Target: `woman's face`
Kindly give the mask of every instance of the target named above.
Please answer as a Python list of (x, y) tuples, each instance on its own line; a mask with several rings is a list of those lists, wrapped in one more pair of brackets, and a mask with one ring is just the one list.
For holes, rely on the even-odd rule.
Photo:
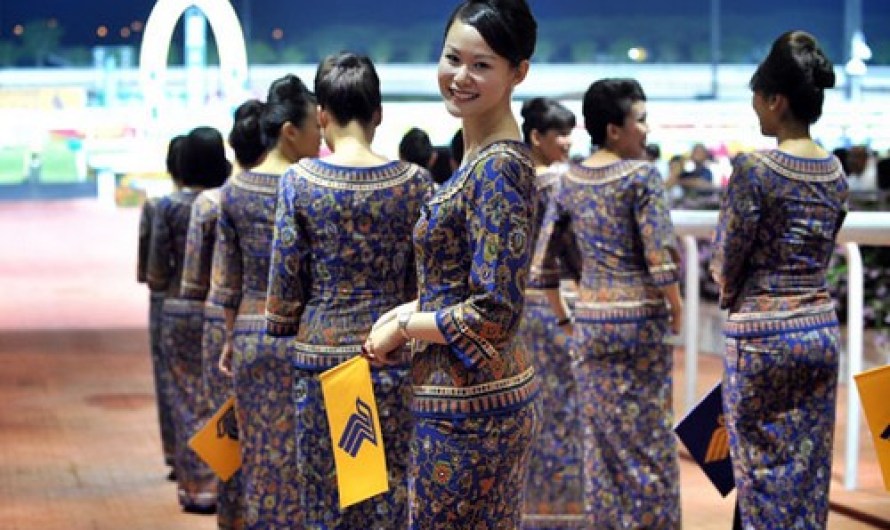
[(770, 106), (769, 98), (760, 92), (754, 92), (752, 96), (752, 106), (758, 118), (760, 126), (761, 132), (764, 136), (775, 136), (775, 114)]
[(513, 88), (521, 79), (518, 69), (514, 67), (505, 59), (492, 50), (478, 31), (473, 27), (456, 19), (447, 33), (438, 65), (438, 79), (439, 87), (447, 109), (455, 117), (464, 118), (482, 115), (500, 105), (509, 104)]
[(646, 102), (641, 100), (633, 103), (621, 127), (616, 128), (615, 139), (611, 148), (617, 155), (624, 159), (642, 159), (646, 157), (646, 142), (649, 129), (647, 122)]
[(294, 138), (292, 145), (295, 158), (294, 162), (302, 158), (318, 156), (321, 140), (321, 127), (320, 129), (317, 113), (317, 106), (313, 103), (307, 103), (307, 114), (301, 126), (296, 129), (298, 133)]
[(536, 131), (533, 139), (533, 148), (539, 153), (541, 157), (547, 165), (568, 160), (571, 146), (571, 130), (550, 129), (545, 133), (541, 133)]

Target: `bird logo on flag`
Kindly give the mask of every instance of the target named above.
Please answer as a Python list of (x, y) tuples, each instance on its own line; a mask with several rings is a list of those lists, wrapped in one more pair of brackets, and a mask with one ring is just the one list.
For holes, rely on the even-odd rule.
[(890, 425), (888, 425), (885, 429), (881, 435), (881, 438), (886, 441), (890, 441)]
[(219, 419), (217, 422), (217, 437), (222, 438), (226, 436), (233, 440), (237, 441), (239, 437), (237, 420), (235, 415), (234, 408), (230, 407)]
[(377, 444), (377, 437), (374, 425), (372, 410), (361, 398), (356, 398), (356, 412), (350, 416), (345, 429), (342, 435), (338, 445), (342, 449), (351, 456), (355, 458), (361, 448), (362, 444), (366, 440), (376, 446)]
[(724, 414), (718, 416), (718, 425), (715, 429), (711, 437), (705, 457), (704, 463), (708, 464), (729, 458), (729, 443), (727, 430), (725, 426)]

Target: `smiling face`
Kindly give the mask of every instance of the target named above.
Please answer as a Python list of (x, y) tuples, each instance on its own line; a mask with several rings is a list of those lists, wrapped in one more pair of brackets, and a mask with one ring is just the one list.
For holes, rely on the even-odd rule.
[(508, 60), (494, 52), (475, 28), (456, 19), (447, 33), (438, 65), (438, 84), (447, 109), (454, 117), (464, 118), (482, 115), (500, 106), (508, 108), (513, 88), (523, 77), (525, 63), (519, 67), (513, 67)]
[(545, 133), (541, 133), (534, 129), (532, 139), (533, 150), (539, 154), (544, 163), (548, 165), (558, 162), (563, 162), (568, 160), (571, 146), (571, 130), (550, 129)]
[(624, 159), (641, 159), (645, 158), (646, 141), (648, 132), (646, 102), (641, 100), (633, 103), (621, 127), (612, 124), (608, 126), (610, 143), (608, 148)]

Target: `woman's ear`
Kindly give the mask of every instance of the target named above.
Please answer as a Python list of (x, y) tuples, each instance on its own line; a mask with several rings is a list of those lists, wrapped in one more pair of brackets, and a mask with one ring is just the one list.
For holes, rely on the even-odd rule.
[(530, 133), (529, 137), (532, 147), (540, 147), (541, 143), (541, 139), (542, 135), (537, 129), (532, 129)]
[(526, 78), (529, 68), (530, 62), (527, 60), (523, 60), (516, 66), (515, 71), (513, 85), (514, 87), (520, 84)]
[(317, 112), (317, 117), (320, 129), (325, 129), (329, 125), (330, 121), (330, 117), (326, 110), (322, 107), (318, 105)]

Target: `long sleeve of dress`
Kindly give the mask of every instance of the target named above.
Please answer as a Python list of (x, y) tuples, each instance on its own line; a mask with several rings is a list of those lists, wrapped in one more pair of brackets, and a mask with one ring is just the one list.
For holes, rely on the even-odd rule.
[(230, 211), (227, 207), (227, 195), (222, 195), (220, 213), (217, 224), (217, 235), (213, 255), (213, 260), (210, 297), (211, 302), (230, 309), (237, 309), (240, 305), (242, 293), (242, 265), (243, 261), (239, 239)]
[(218, 209), (217, 205), (202, 194), (192, 205), (187, 235), (183, 266), (182, 281), (180, 289), (182, 298), (201, 300), (206, 299), (210, 286), (210, 273), (212, 264)]
[(438, 310), (436, 314), (437, 325), (454, 352), (466, 367), (472, 368), (499, 355), (499, 350), (505, 346), (515, 334), (523, 309), (525, 287), (531, 255), (533, 208), (533, 176), (515, 157), (496, 155), (482, 159), (467, 183), (466, 210), (466, 231), (468, 238), (468, 258), (471, 262), (468, 283), (469, 297), (461, 302)]
[(266, 313), (267, 332), (271, 335), (280, 336), (296, 335), (299, 329), (299, 324), (311, 284), (309, 269), (310, 243), (305, 227), (300, 223), (296, 206), (298, 198), (298, 179), (295, 171), (291, 168), (281, 178), (277, 200), (275, 225), (272, 246)]
[(154, 214), (154, 199), (147, 199), (144, 203), (141, 210), (138, 234), (137, 259), (137, 271), (136, 275), (138, 283), (146, 283), (147, 279), (148, 259), (149, 251), (151, 240), (152, 226)]
[(146, 278), (150, 289), (154, 291), (164, 291), (168, 288), (173, 270), (170, 260), (173, 252), (173, 238), (168, 222), (159, 207), (153, 217), (148, 256), (148, 263), (146, 273)]
[(743, 286), (745, 266), (761, 215), (761, 203), (755, 168), (751, 163), (745, 163), (746, 157), (742, 157), (735, 167), (727, 189), (722, 201), (717, 229), (714, 240), (714, 254), (709, 268), (719, 288), (720, 307), (724, 309), (732, 307)]
[(662, 287), (679, 281), (679, 268), (674, 256), (677, 256), (676, 237), (667, 204), (662, 178), (653, 166), (649, 171), (641, 174), (636, 187), (636, 201), (634, 211), (635, 219), (640, 233), (646, 265), (655, 285)]

